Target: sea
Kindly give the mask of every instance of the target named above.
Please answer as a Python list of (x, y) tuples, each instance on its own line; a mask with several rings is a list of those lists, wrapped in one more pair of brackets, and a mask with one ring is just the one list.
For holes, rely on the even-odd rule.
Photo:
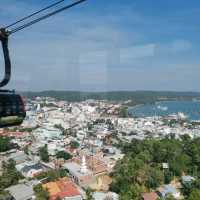
[(186, 115), (187, 116), (189, 120), (200, 120), (200, 101), (195, 100), (193, 101), (173, 101), (157, 102), (154, 104), (139, 105), (134, 107), (130, 107), (129, 109), (129, 113), (134, 117), (142, 117), (161, 116), (166, 116), (174, 114), (182, 113)]

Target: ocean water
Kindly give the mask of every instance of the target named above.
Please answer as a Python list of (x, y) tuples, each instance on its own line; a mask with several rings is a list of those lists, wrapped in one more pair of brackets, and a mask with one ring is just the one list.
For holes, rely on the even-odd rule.
[(133, 117), (141, 117), (160, 116), (165, 116), (173, 114), (176, 114), (180, 112), (185, 114), (191, 120), (200, 120), (200, 101), (169, 101), (165, 102), (158, 102), (155, 104), (144, 105), (138, 106), (133, 107), (129, 108), (129, 113), (132, 114)]

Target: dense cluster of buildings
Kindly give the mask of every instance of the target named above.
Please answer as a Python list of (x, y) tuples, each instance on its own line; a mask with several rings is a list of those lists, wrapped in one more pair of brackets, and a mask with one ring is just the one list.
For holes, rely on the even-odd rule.
[[(117, 161), (123, 158), (123, 154), (117, 146), (120, 141), (130, 142), (133, 139), (143, 139), (149, 137), (160, 138), (172, 135), (179, 137), (184, 134), (188, 134), (192, 137), (198, 137), (200, 132), (200, 125), (190, 127), (190, 123), (185, 120), (183, 116), (178, 115), (165, 117), (133, 118), (120, 118), (119, 114), (122, 104), (114, 102), (91, 100), (87, 100), (83, 102), (74, 102), (58, 101), (52, 98), (47, 97), (43, 98), (38, 97), (33, 100), (28, 100), (27, 105), (27, 116), (21, 127), (0, 130), (0, 135), (12, 137), (12, 142), (16, 144), (18, 148), (0, 154), (0, 163), (12, 159), (16, 162), (16, 169), (25, 177), (25, 181), (9, 188), (10, 194), (17, 200), (25, 200), (34, 198), (33, 186), (42, 183), (43, 188), (48, 189), (50, 195), (50, 199), (53, 200), (58, 197), (68, 200), (81, 200), (86, 198), (86, 190), (91, 187), (94, 200), (104, 200), (107, 198), (115, 200), (119, 199), (118, 195), (109, 191), (109, 186), (112, 181), (109, 175), (112, 172)], [(49, 182), (35, 179), (39, 174), (55, 169), (63, 169), (67, 171), (67, 177), (58, 180)], [(49, 162), (43, 162), (39, 154), (40, 149), (46, 145), (49, 157)], [(56, 156), (58, 152), (65, 152), (71, 155), (71, 158), (66, 160)], [(159, 192), (163, 193), (170, 190), (170, 186), (167, 186)], [(155, 196), (155, 194), (144, 194), (143, 199), (147, 199), (148, 195)], [(21, 195), (22, 191), (26, 191)]]

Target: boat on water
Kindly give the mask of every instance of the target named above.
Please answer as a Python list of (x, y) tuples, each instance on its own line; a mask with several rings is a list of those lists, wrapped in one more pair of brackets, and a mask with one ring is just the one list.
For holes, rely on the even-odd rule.
[(162, 106), (158, 105), (157, 108), (158, 109), (163, 111), (167, 111), (168, 109), (168, 107), (166, 106)]
[(178, 115), (178, 118), (183, 120), (188, 118), (188, 117), (185, 113), (181, 112), (178, 112), (177, 117)]

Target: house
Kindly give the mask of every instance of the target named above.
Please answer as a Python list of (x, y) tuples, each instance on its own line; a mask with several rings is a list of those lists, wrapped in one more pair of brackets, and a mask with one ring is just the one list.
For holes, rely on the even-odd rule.
[(44, 166), (43, 168), (43, 165), (39, 163), (26, 163), (21, 169), (20, 171), (23, 175), (24, 176), (28, 178), (32, 178), (36, 176), (46, 170)]
[(37, 181), (31, 181), (29, 182), (23, 183), (12, 186), (6, 189), (10, 193), (14, 200), (29, 200), (34, 199), (34, 192), (33, 187), (38, 184), (40, 183)]
[(170, 185), (164, 185), (164, 186), (159, 188), (158, 191), (161, 197), (161, 198), (165, 198), (169, 195), (171, 195), (176, 199), (180, 198), (181, 194), (180, 193), (173, 185), (169, 184)]
[(93, 195), (93, 199), (96, 200), (105, 200), (106, 199), (119, 200), (119, 195), (115, 193), (111, 192), (106, 193), (102, 192), (94, 192)]
[(73, 182), (66, 178), (64, 178), (54, 182), (50, 182), (42, 185), (43, 188), (48, 190), (50, 195), (50, 196), (49, 200), (56, 200), (57, 198), (61, 198), (63, 200), (82, 200), (82, 197), (79, 191), (76, 186), (75, 186)]
[(18, 164), (25, 162), (28, 158), (28, 156), (22, 151), (18, 151), (14, 153), (11, 153), (7, 158), (7, 160), (11, 159), (15, 161), (17, 165)]
[(195, 182), (195, 178), (191, 176), (182, 176), (181, 179), (183, 184), (189, 184), (193, 182), (194, 180)]
[(157, 193), (153, 192), (149, 193), (146, 193), (142, 194), (142, 199), (145, 200), (157, 200), (158, 198), (158, 197)]

